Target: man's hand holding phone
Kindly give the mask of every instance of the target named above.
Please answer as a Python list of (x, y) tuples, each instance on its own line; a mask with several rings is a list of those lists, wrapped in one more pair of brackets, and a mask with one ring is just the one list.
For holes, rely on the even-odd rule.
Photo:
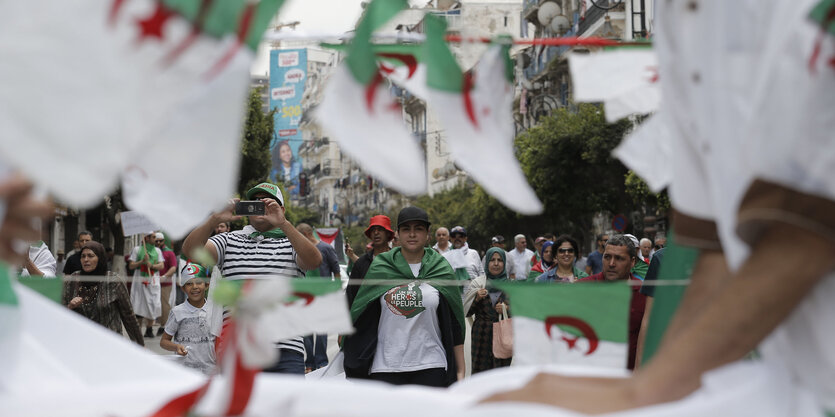
[(223, 210), (216, 212), (212, 214), (212, 227), (213, 227), (220, 223), (225, 222), (229, 222), (236, 221), (242, 218), (242, 216), (236, 215), (234, 210), (236, 204), (241, 200), (237, 198), (232, 198)]
[(266, 205), (263, 201), (257, 200), (252, 201), (236, 201), (234, 211), (236, 215), (241, 216), (262, 216), (266, 214)]

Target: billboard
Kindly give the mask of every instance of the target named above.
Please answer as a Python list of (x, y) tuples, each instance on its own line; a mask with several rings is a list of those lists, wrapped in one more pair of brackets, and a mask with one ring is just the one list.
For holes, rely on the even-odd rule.
[(298, 198), (299, 192), (299, 176), (302, 171), (302, 165), (298, 153), (303, 139), (302, 132), (299, 126), (302, 118), (302, 101), (307, 75), (307, 49), (279, 49), (270, 51), (270, 109), (277, 109), (274, 118), (274, 133), (270, 148), (272, 159), (271, 178), (284, 184), (290, 198)]

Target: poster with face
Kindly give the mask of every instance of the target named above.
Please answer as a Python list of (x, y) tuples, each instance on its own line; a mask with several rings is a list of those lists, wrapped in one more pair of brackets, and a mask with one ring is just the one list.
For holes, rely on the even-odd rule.
[(274, 117), (274, 133), (270, 148), (272, 164), (270, 179), (283, 184), (291, 200), (299, 197), (299, 177), (303, 168), (298, 153), (303, 137), (302, 132), (299, 126), (302, 118), (302, 102), (307, 74), (307, 49), (279, 49), (270, 51), (270, 109), (276, 109)]

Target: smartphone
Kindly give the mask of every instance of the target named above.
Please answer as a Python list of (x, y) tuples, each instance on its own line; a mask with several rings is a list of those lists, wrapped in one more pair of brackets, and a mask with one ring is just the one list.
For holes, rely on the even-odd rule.
[(265, 203), (262, 201), (240, 201), (235, 203), (235, 215), (246, 216), (265, 215)]

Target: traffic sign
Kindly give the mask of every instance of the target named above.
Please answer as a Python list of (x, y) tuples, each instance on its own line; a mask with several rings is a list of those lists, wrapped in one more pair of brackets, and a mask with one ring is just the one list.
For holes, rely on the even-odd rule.
[(627, 224), (627, 220), (625, 216), (621, 214), (615, 215), (612, 221), (612, 229), (618, 232), (622, 232), (625, 231)]

